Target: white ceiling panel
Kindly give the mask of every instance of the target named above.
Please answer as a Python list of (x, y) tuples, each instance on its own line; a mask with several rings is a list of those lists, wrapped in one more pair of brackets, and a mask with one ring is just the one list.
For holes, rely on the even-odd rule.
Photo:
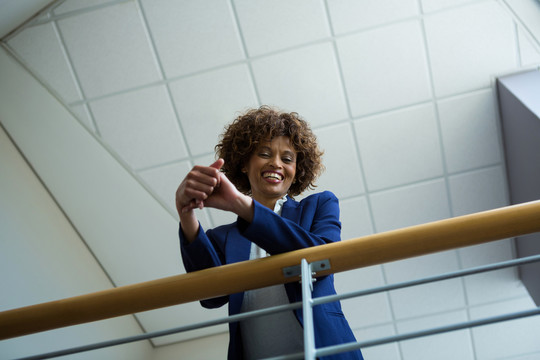
[(2, 38), (17, 28), (37, 14), (49, 4), (55, 2), (51, 0), (4, 0), (0, 2), (0, 38)]
[(188, 157), (187, 149), (175, 115), (174, 109), (165, 86), (159, 85), (121, 94), (114, 96), (97, 100), (90, 103), (90, 107), (99, 133), (104, 141), (119, 154), (122, 159), (133, 169), (147, 168), (158, 163), (166, 163), (175, 161)]
[(149, 29), (165, 73), (168, 78), (184, 75), (222, 65), (240, 61), (244, 58), (244, 52), (232, 9), (227, 1), (215, 0), (190, 0), (184, 1), (168, 0), (164, 1), (142, 0), (144, 15), (148, 23)]
[(252, 65), (255, 80), (261, 103), (273, 105), (291, 111), (296, 111), (309, 120), (313, 127), (345, 119), (348, 115), (347, 106), (334, 49), (330, 41), (305, 47), (255, 60)]
[(8, 43), (31, 69), (38, 76), (52, 89), (57, 93), (60, 98), (69, 103), (75, 101), (82, 100), (82, 95), (79, 90), (78, 86), (65, 53), (62, 47), (61, 41), (56, 27), (50, 23), (38, 25), (24, 29), (10, 39)]
[(330, 34), (324, 7), (324, 1), (302, 0), (293, 1), (283, 0), (264, 1), (236, 0), (235, 6), (242, 35), (246, 45), (248, 56), (255, 56), (293, 47), (327, 38)]
[(124, 2), (112, 6), (78, 14), (71, 17), (62, 18), (57, 23), (66, 48), (85, 95), (91, 98), (116, 92), (160, 80), (161, 76), (151, 45), (148, 38), (146, 29), (141, 21), (140, 14), (135, 3), (129, 2)]
[(244, 109), (258, 105), (249, 71), (245, 65), (235, 65), (181, 79), (170, 83), (171, 94), (177, 110), (183, 130), (186, 135), (187, 142), (191, 155), (199, 155), (213, 153), (215, 145), (226, 124), (230, 121), (236, 113)]

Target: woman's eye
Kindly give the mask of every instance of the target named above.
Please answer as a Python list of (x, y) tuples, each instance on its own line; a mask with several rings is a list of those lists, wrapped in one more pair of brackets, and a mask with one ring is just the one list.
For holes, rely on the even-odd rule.
[(294, 160), (291, 158), (283, 158), (282, 161), (286, 163), (290, 163)]
[(259, 156), (262, 157), (266, 158), (270, 156), (268, 153), (260, 153)]

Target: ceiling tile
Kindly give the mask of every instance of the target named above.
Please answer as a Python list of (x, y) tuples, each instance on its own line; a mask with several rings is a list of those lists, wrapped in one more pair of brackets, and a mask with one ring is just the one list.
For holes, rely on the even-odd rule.
[(317, 187), (314, 191), (330, 190), (340, 198), (360, 194), (365, 192), (362, 173), (359, 163), (350, 124), (344, 124), (322, 129), (316, 131), (320, 147), (324, 150), (323, 163), (326, 169), (317, 183)]
[(454, 279), (441, 282), (419, 285), (390, 292), (392, 308), (396, 319), (409, 319), (415, 317), (430, 315), (449, 311), (464, 307), (466, 303), (465, 298), (464, 288), (460, 279)]
[[(342, 304), (343, 310), (348, 321), (352, 328), (357, 328), (371, 326), (378, 324), (386, 323), (392, 320), (392, 316), (388, 300), (387, 293), (378, 293), (376, 294), (358, 297), (342, 300)], [(343, 294), (361, 289), (367, 289), (385, 285), (381, 266), (371, 266), (369, 267), (338, 273), (335, 274), (335, 283), (337, 294)]]
[(297, 49), (289, 52), (258, 59), (252, 63), (255, 79), (261, 102), (265, 104), (274, 105), (289, 111), (296, 111), (308, 121), (313, 127), (343, 119), (348, 118), (347, 110), (335, 54), (331, 43), (324, 43)]
[(192, 155), (199, 155), (213, 152), (219, 136), (223, 132), (225, 125), (233, 121), (235, 117), (249, 107), (258, 107), (256, 97), (248, 70), (244, 64), (230, 67), (178, 80), (170, 84), (172, 94), (181, 122), (183, 131), (185, 132), (189, 148)]
[(441, 179), (381, 192), (370, 195), (373, 216), (375, 221), (375, 232), (382, 232), (439, 220), (450, 217), (450, 212), (445, 182)]
[[(345, 316), (350, 326), (354, 329), (372, 326), (392, 321), (392, 314), (387, 294), (385, 293), (377, 293), (379, 294), (366, 295), (359, 297), (350, 299), (342, 300), (341, 305)], [(354, 274), (354, 276), (347, 279), (351, 285), (355, 284), (355, 280), (361, 277), (370, 275), (370, 273), (364, 272), (358, 272)], [(346, 291), (339, 289), (337, 289), (338, 294), (344, 294)], [(336, 274), (336, 282), (340, 281), (338, 275), (343, 273)], [(354, 290), (356, 291), (360, 289), (357, 284)], [(366, 339), (356, 339), (362, 341)]]
[(515, 26), (510, 15), (505, 12), (498, 3), (490, 1), (431, 15), (425, 18), (425, 26), (432, 73), (436, 95), (440, 97), (490, 86), (491, 78), (498, 73), (514, 69), (516, 65), (516, 42)]
[(13, 32), (28, 25), (28, 20), (34, 17), (37, 18), (46, 18), (48, 14), (48, 8), (51, 2), (50, 0), (13, 0), (9, 1), (5, 0), (0, 2), (0, 39), (4, 40), (4, 37), (12, 36)]
[[(453, 279), (444, 281), (415, 286), (390, 292), (394, 312), (397, 319), (404, 319), (419, 316), (432, 314), (462, 307), (465, 303), (464, 289), (460, 279)], [(455, 251), (447, 251), (388, 263), (383, 265), (388, 283), (394, 283), (422, 278), (428, 276), (459, 270), (458, 258)]]
[(449, 183), (453, 213), (454, 216), (466, 215), (471, 213), (489, 210), (501, 207), (508, 205), (506, 177), (502, 166), (493, 167), (449, 177)]
[(330, 36), (323, 1), (303, 0), (290, 1), (286, 0), (255, 1), (247, 0), (235, 0), (235, 5), (243, 37), (245, 41), (248, 54), (254, 56), (307, 43), (325, 38)]
[[(449, 177), (451, 201), (455, 216), (463, 215), (497, 208), (507, 205), (506, 182), (504, 172), (501, 166), (490, 168)], [(464, 281), (467, 291), (468, 300), (470, 304), (477, 304), (495, 301), (518, 295), (522, 292), (515, 286), (520, 282), (514, 268), (466, 277)], [(514, 255), (509, 240), (503, 240), (469, 247), (458, 250), (464, 268), (483, 265), (512, 259)], [(516, 295), (516, 290), (520, 291)]]
[(92, 121), (91, 115), (89, 113), (88, 108), (86, 104), (79, 104), (68, 107), (70, 108), (70, 109), (79, 121), (85, 125), (89, 130), (95, 133), (95, 127)]
[(331, 22), (335, 34), (341, 34), (371, 27), (399, 20), (413, 16), (417, 16), (419, 12), (418, 5), (416, 0), (387, 0), (369, 1), (347, 0), (328, 0), (328, 6)]
[(425, 105), (401, 111), (355, 121), (354, 125), (359, 148), (368, 187), (370, 191), (391, 187), (443, 175), (442, 158), (436, 120), (432, 105)]
[(536, 64), (540, 63), (540, 44), (536, 44), (529, 34), (525, 31), (521, 29), (518, 29), (520, 54), (521, 65), (524, 66)]
[(385, 272), (387, 283), (394, 283), (413, 280), (435, 275), (459, 270), (460, 268), (456, 250), (450, 250), (431, 254), (387, 263), (383, 265)]
[(115, 151), (134, 169), (138, 169), (177, 160), (187, 156), (185, 147), (172, 106), (167, 93), (165, 86), (157, 86), (102, 99), (90, 103), (90, 107), (94, 117), (99, 132), (104, 141)]
[(192, 166), (188, 160), (140, 171), (139, 170), (138, 174), (166, 206), (170, 212), (176, 216), (177, 211), (176, 208), (175, 197), (176, 191), (180, 184), (184, 179), (187, 174), (192, 168)]
[(461, 265), (463, 268), (467, 268), (489, 264), (509, 260), (514, 258), (513, 241), (510, 239), (504, 239), (502, 240), (496, 241), (484, 244), (476, 245), (464, 248), (458, 249), (461, 261)]
[(420, 25), (419, 21), (408, 21), (342, 38), (337, 40), (337, 46), (344, 77), (347, 94), (353, 116), (369, 114), (388, 109), (425, 101), (431, 98), (431, 87), (427, 69), (426, 54)]
[(59, 20), (58, 24), (68, 52), (86, 97), (95, 97), (131, 88), (159, 80), (160, 76), (158, 70), (139, 11), (134, 3), (126, 2), (117, 5), (108, 7)]
[(80, 100), (81, 96), (66, 57), (61, 42), (52, 23), (45, 24), (26, 28), (15, 36), (9, 40), (8, 44), (34, 72), (56, 92), (64, 102), (68, 103)]
[[(536, 307), (533, 301), (533, 299), (527, 296), (523, 296), (523, 297), (512, 299), (505, 301), (498, 302), (485, 304), (482, 306), (475, 306), (470, 309), (470, 315), (472, 320), (479, 319), (494, 316), (506, 314), (519, 311), (527, 310)], [(505, 322), (496, 325), (503, 328), (510, 323)], [(540, 325), (540, 318), (537, 318), (538, 325)], [(524, 329), (530, 329), (530, 327), (524, 327)], [(540, 343), (537, 342), (537, 345), (540, 345)]]
[(340, 219), (342, 223), (342, 229), (341, 236), (342, 240), (351, 239), (373, 234), (373, 230), (370, 212), (366, 197), (353, 198), (342, 201), (340, 201)]
[[(343, 310), (348, 321), (352, 328), (357, 328), (386, 323), (392, 320), (392, 315), (388, 301), (388, 297), (386, 293), (375, 294), (342, 300)], [(335, 280), (336, 290), (338, 294), (344, 294), (361, 289), (369, 289), (385, 285), (381, 266), (377, 265), (338, 273), (335, 274)]]
[(196, 0), (178, 1), (172, 0), (164, 1), (142, 0), (143, 9), (148, 22), (150, 31), (166, 76), (169, 78), (211, 68), (244, 59), (244, 55), (233, 14), (228, 1), (216, 0)]
[(540, 14), (540, 3), (536, 0), (508, 0), (504, 3), (509, 6), (511, 10), (513, 15), (515, 15), (518, 20), (518, 23), (525, 27), (532, 37), (534, 37), (537, 44), (540, 44), (540, 21), (538, 21)]
[[(475, 341), (475, 345), (476, 353), (479, 359), (512, 358), (523, 360), (534, 360), (540, 352), (540, 343), (537, 336), (540, 332), (540, 316), (533, 316), (525, 318), (478, 327), (471, 330)], [(522, 297), (503, 302), (496, 302), (488, 305), (472, 307), (470, 311), (472, 319), (485, 318), (505, 314), (528, 310), (537, 308), (529, 296), (525, 295)]]
[[(405, 359), (425, 360), (450, 360), (454, 359), (467, 360), (475, 360), (470, 333), (467, 329), (458, 331), (453, 331), (426, 337), (421, 337), (406, 341), (401, 343), (401, 348)], [(405, 321), (401, 321), (397, 323), (399, 333), (401, 334), (424, 330), (436, 327), (460, 323), (468, 320), (467, 313), (465, 310), (459, 310)]]
[[(362, 353), (365, 359), (374, 359), (397, 360), (402, 360), (401, 351), (398, 346), (398, 343), (390, 343), (388, 344), (363, 348)], [(393, 324), (387, 324), (356, 329), (353, 329), (356, 339), (360, 341), (364, 341), (384, 338), (395, 335), (395, 326)]]
[[(464, 282), (466, 288), (466, 292), (469, 304), (474, 305), (489, 303), (496, 301), (522, 296), (525, 291), (517, 273), (517, 268), (508, 268), (504, 269), (465, 277)], [(497, 241), (458, 249), (462, 268), (468, 268), (511, 260), (515, 257), (513, 243), (513, 239), (505, 239)]]
[[(448, 325), (453, 324), (464, 321), (467, 321), (467, 312), (464, 310), (458, 310), (454, 311), (451, 311), (447, 313), (432, 315), (414, 319), (404, 320), (399, 321), (396, 323), (398, 330), (399, 334), (424, 330), (431, 327)], [(427, 337), (426, 340), (432, 339), (431, 337)], [(435, 355), (435, 358), (439, 359), (439, 356)]]
[(450, 173), (500, 163), (502, 156), (502, 151), (499, 138), (498, 122), (493, 92), (491, 90), (484, 92), (445, 100), (438, 103), (439, 114), (447, 168)]
[[(509, 268), (481, 274), (474, 275), (466, 277), (464, 281), (467, 292), (467, 298), (470, 305), (486, 304), (491, 302), (505, 300), (522, 296), (527, 293), (527, 291), (520, 279), (516, 269)], [(505, 260), (511, 260), (511, 258)]]

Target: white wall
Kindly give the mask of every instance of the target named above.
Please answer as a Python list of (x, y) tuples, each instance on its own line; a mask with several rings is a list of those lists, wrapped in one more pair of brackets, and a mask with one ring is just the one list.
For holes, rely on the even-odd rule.
[[(4, 131), (0, 128), (0, 240), (1, 244), (0, 259), (0, 311), (68, 297), (105, 289), (111, 287), (111, 283), (47, 191), (42, 185)], [(119, 318), (66, 328), (8, 340), (0, 341), (0, 359), (9, 359), (117, 338), (141, 333), (141, 329), (131, 315)], [(146, 341), (100, 350), (93, 353), (82, 354), (72, 358), (83, 359), (109, 358), (114, 359), (148, 359), (152, 350), (150, 343)]]

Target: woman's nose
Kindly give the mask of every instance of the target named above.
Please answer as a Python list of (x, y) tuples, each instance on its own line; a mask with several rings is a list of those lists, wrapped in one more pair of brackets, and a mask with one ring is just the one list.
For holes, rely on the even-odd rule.
[(279, 168), (282, 166), (281, 160), (280, 158), (276, 156), (277, 157), (271, 157), (270, 160), (270, 165), (274, 167)]

